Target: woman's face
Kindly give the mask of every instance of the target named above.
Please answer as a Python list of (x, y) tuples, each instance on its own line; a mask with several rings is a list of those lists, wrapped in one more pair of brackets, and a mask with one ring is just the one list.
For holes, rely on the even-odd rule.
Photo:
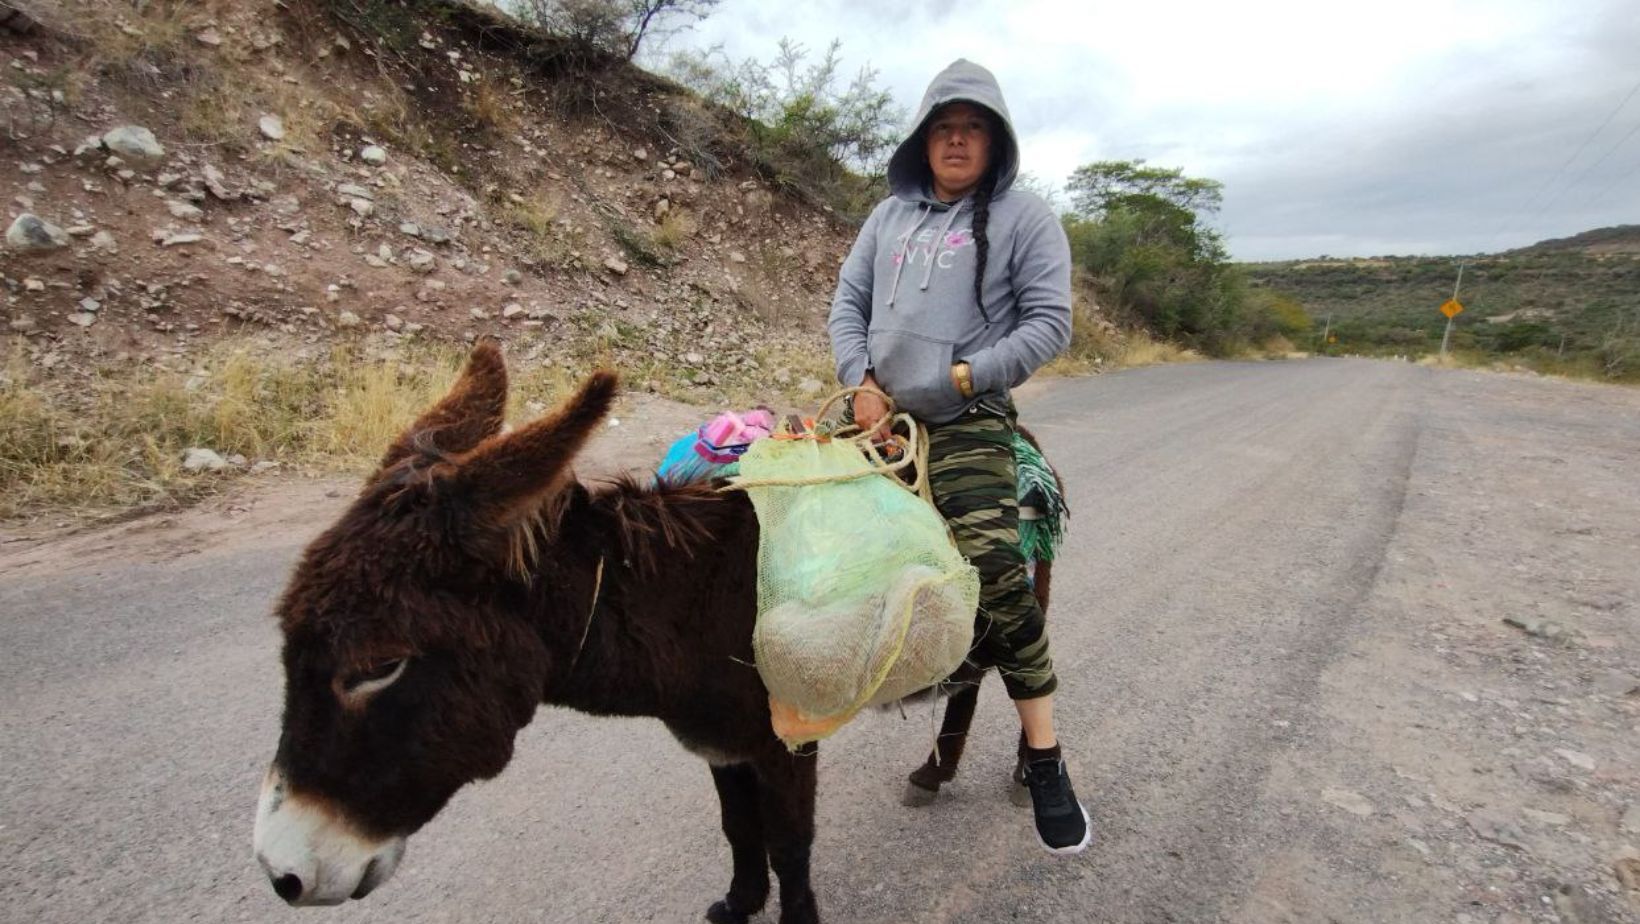
[(964, 196), (976, 187), (990, 164), (991, 123), (987, 113), (979, 107), (968, 103), (957, 102), (944, 105), (932, 116), (926, 131), (926, 156), (932, 172), (935, 195), (943, 201), (950, 201)]

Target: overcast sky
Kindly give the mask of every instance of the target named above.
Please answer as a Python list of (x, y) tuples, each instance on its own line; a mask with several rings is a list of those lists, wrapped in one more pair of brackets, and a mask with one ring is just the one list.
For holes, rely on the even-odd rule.
[(1330, 3), (1307, 0), (1052, 2), (1048, 0), (841, 0), (813, 3), (723, 0), (707, 20), (667, 40), (668, 49), (720, 46), (731, 58), (771, 59), (782, 35), (818, 51), (839, 37), (848, 74), (868, 62), (907, 110), (914, 108), (931, 76), (957, 56), (977, 60), (997, 73), (1022, 138), (1022, 168), (1058, 185), (1077, 166), (1094, 160), (1139, 158), (1224, 182), (1224, 206), (1217, 222), (1238, 260), (1279, 259), (1321, 255), (1448, 254), (1497, 250), (1611, 224), (1640, 223), (1640, 92), (1584, 147), (1593, 132), (1640, 82), (1640, 0), (1375, 0), (1371, 3)]

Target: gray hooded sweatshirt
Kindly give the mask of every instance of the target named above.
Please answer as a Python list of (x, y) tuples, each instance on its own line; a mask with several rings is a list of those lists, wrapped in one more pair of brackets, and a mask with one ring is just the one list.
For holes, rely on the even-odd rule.
[[(915, 128), (890, 159), (888, 178), (892, 196), (878, 205), (865, 222), (841, 270), (828, 324), (839, 381), (846, 386), (859, 386), (869, 370), (899, 408), (930, 424), (949, 422), (988, 397), (993, 405), (1069, 344), (1071, 328), (1069, 245), (1059, 219), (1039, 196), (1011, 188), (1018, 172), (1018, 145), (998, 83), (987, 69), (959, 59), (933, 79), (919, 107)], [(972, 230), (973, 196), (948, 205), (935, 198), (922, 133), (934, 110), (955, 100), (981, 105), (998, 115), (1004, 130), (991, 140), (991, 159), (997, 175), (987, 226), (988, 258), (983, 284), (984, 310), (975, 301), (976, 247)], [(970, 364), (976, 398), (964, 398), (951, 381), (950, 366), (963, 360)]]

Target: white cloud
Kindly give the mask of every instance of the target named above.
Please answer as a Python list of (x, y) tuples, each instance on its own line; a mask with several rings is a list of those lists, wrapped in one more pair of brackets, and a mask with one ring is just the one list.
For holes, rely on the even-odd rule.
[(1021, 135), (1023, 169), (1059, 183), (1075, 166), (1097, 159), (1138, 157), (1226, 182), (1223, 223), (1233, 254), (1249, 259), (1390, 252), (1464, 252), (1487, 246), (1511, 246), (1604, 224), (1640, 221), (1640, 178), (1622, 184), (1625, 172), (1640, 165), (1640, 137), (1633, 138), (1574, 188), (1559, 191), (1640, 120), (1640, 98), (1633, 100), (1583, 158), (1543, 197), (1549, 209), (1527, 209), (1511, 229), (1513, 216), (1640, 77), (1640, 21), (1630, 0), (1380, 0), (1370, 5), (1317, 3), (1312, 0), (1057, 2), (1050, 0), (797, 4), (725, 0), (708, 19), (672, 40), (673, 48), (721, 45), (732, 58), (769, 58), (782, 35), (818, 50), (837, 37), (849, 71), (870, 62), (908, 110), (916, 105), (927, 81), (954, 57), (970, 57), (997, 72)]

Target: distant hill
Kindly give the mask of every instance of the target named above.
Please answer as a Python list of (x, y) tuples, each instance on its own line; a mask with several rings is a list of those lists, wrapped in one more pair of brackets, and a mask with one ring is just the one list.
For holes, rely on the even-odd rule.
[(1321, 330), (1329, 317), (1337, 342), (1327, 348), (1336, 352), (1419, 355), (1438, 351), (1446, 320), (1437, 308), (1452, 295), (1460, 260), (1466, 263), (1459, 300), (1464, 307), (1454, 330), (1453, 348), (1492, 358), (1506, 358), (1552, 370), (1579, 371), (1607, 378), (1640, 379), (1640, 226), (1628, 225), (1600, 229), (1499, 254), (1464, 257), (1386, 257), (1306, 260), (1243, 264), (1250, 286), (1269, 289), (1299, 301)]
[(1578, 251), (1594, 254), (1612, 253), (1631, 254), (1640, 254), (1640, 225), (1620, 225), (1583, 232), (1567, 238), (1545, 240), (1510, 252), (1515, 254), (1557, 251)]

